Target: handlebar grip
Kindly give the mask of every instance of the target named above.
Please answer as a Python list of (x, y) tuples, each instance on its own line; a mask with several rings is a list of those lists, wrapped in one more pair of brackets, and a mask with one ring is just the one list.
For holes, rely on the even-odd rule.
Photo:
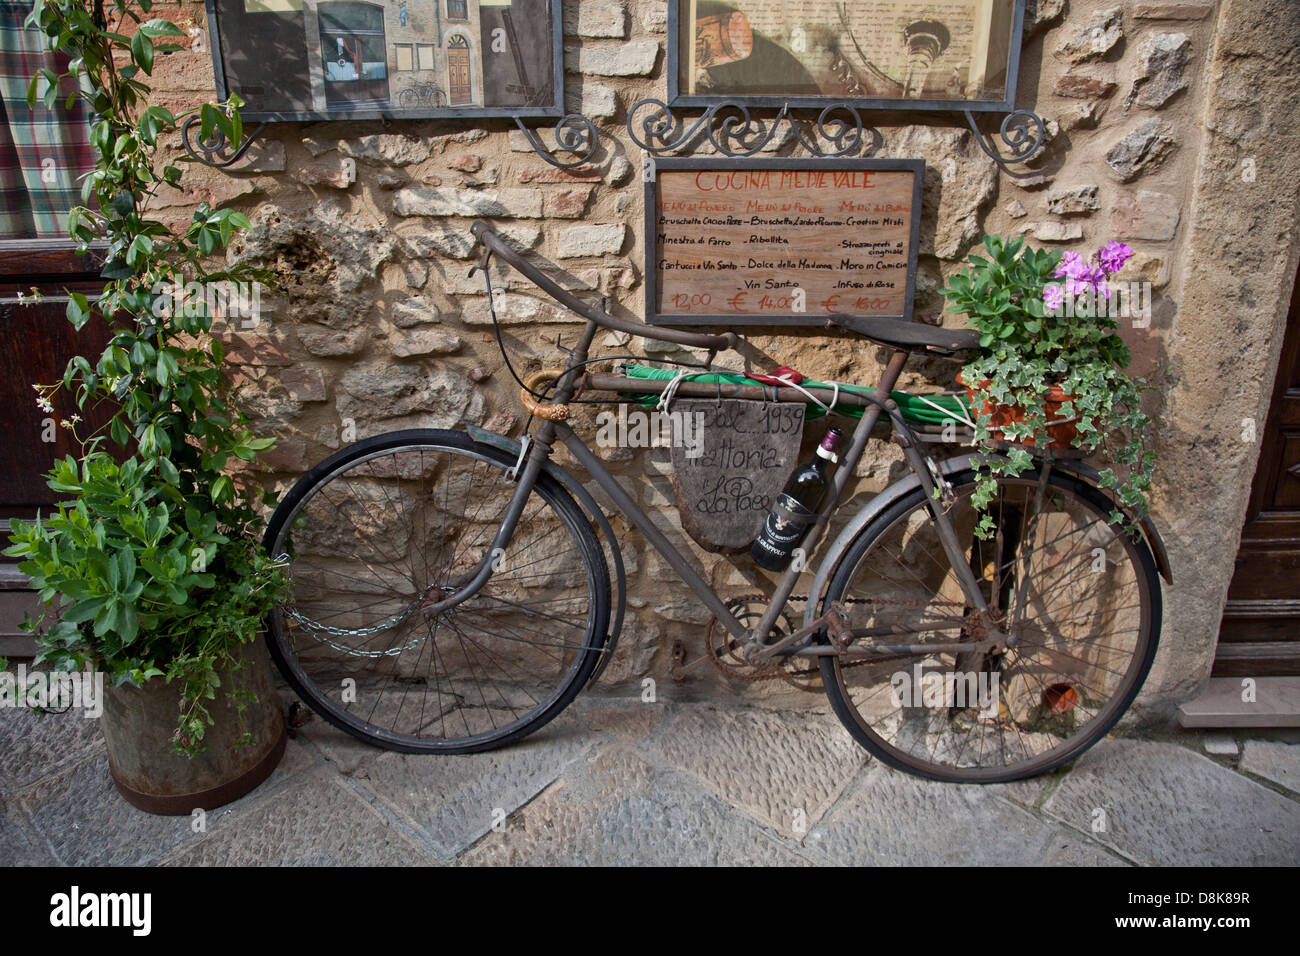
[(651, 326), (614, 317), (594, 306), (583, 302), (560, 286), (521, 256), (487, 223), (477, 219), (470, 227), (475, 238), (493, 254), (497, 255), (567, 309), (605, 328), (646, 338), (713, 351), (723, 351), (736, 348), (739, 342), (738, 336), (732, 332), (714, 335)]

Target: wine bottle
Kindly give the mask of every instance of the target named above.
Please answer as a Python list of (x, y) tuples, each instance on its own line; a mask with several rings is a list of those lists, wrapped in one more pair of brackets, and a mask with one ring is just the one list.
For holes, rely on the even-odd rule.
[(839, 430), (830, 427), (812, 460), (797, 467), (790, 477), (767, 517), (762, 531), (751, 547), (751, 558), (762, 568), (772, 571), (781, 571), (789, 564), (794, 550), (813, 523), (830, 487), (830, 476), (838, 459), (836, 451), (843, 437)]

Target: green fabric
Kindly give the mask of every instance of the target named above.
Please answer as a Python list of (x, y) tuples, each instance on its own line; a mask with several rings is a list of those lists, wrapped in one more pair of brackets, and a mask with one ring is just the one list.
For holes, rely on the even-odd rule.
[[(891, 394), (905, 420), (911, 425), (941, 425), (951, 419), (968, 420), (970, 416), (969, 405), (964, 397), (950, 394), (932, 394), (924, 396), (927, 401), (922, 401), (920, 395), (894, 390)], [(693, 382), (767, 386), (761, 382), (738, 373), (699, 373), (691, 376), (688, 380)], [(628, 364), (624, 370), (629, 378), (657, 380), (671, 380), (679, 374), (677, 369)], [(658, 402), (659, 395), (630, 395), (624, 397), (650, 408)], [(836, 412), (847, 417), (860, 418), (865, 409), (845, 406)], [(875, 390), (867, 387), (841, 384), (841, 391), (873, 394)], [(826, 414), (821, 408), (810, 402), (806, 418), (813, 419)], [(809, 380), (805, 380), (800, 384), (805, 387), (833, 388), (833, 384)], [(939, 406), (946, 411), (934, 408), (929, 402)]]

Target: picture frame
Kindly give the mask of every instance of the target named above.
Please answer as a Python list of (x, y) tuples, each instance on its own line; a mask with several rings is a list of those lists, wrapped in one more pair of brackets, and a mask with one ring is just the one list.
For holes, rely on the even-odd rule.
[(217, 93), (222, 102), (237, 93), (246, 104), (241, 110), (244, 120), (273, 122), (360, 119), (531, 117), (558, 119), (564, 115), (562, 0), (206, 0)]
[(823, 326), (830, 315), (851, 320), (857, 316), (912, 321), (919, 247), (925, 162), (919, 159), (833, 158), (755, 158), (655, 158), (645, 185), (645, 311), (647, 324), (675, 326)]
[(821, 108), (844, 103), (859, 109), (1014, 112), (1026, 0), (668, 0), (668, 104), (673, 107), (707, 107), (722, 101), (763, 108), (790, 106)]

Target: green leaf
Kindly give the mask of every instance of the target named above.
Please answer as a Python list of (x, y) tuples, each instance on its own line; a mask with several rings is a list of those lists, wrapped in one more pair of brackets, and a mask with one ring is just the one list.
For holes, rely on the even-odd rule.
[(131, 39), (131, 51), (134, 62), (147, 74), (151, 75), (154, 61), (154, 46), (152, 41), (142, 29)]

